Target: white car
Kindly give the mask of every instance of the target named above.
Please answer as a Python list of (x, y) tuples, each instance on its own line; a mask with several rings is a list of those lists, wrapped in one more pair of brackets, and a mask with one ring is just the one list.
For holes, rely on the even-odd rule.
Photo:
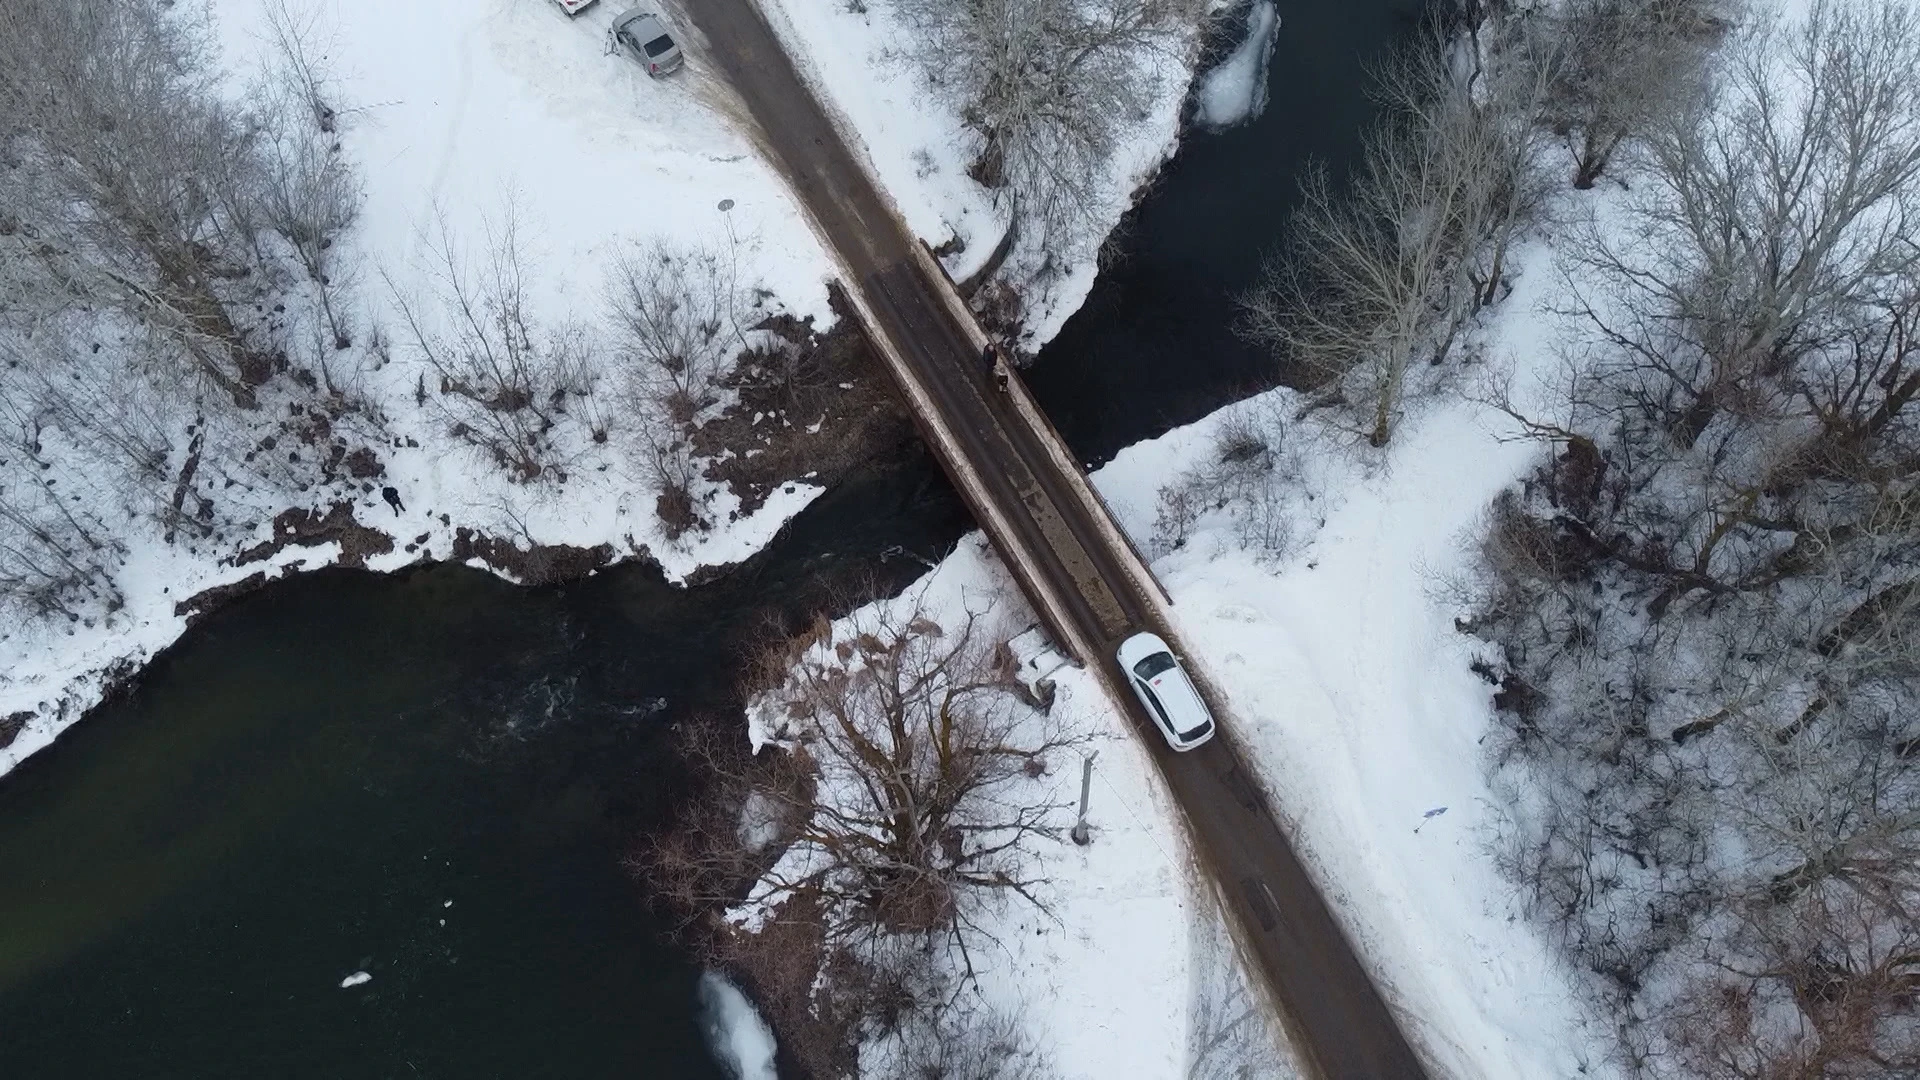
[(564, 13), (570, 17), (576, 16), (594, 4), (597, 0), (553, 0)]
[(1117, 661), (1133, 690), (1175, 751), (1188, 751), (1208, 741), (1215, 733), (1215, 724), (1202, 698), (1166, 643), (1153, 633), (1141, 632), (1126, 639), (1117, 650)]

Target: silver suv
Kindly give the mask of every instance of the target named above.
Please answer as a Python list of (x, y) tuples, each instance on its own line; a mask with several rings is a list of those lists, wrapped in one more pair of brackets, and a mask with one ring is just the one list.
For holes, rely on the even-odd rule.
[(682, 66), (683, 59), (681, 51), (657, 16), (635, 8), (617, 17), (611, 29), (614, 46), (641, 64), (652, 78), (672, 73)]

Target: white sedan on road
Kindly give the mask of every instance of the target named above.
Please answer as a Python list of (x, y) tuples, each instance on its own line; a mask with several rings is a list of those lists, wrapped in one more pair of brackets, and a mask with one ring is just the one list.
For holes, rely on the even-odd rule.
[(561, 10), (570, 17), (576, 16), (594, 4), (597, 0), (553, 0)]
[(1126, 639), (1117, 649), (1117, 661), (1133, 690), (1175, 751), (1188, 751), (1204, 743), (1215, 733), (1215, 724), (1203, 700), (1165, 641), (1150, 632), (1141, 632)]

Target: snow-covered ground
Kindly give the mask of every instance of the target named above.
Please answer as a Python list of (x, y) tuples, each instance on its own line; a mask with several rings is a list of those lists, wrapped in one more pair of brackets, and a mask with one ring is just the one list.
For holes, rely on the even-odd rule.
[[(1537, 446), (1519, 439), (1502, 413), (1452, 396), (1410, 418), (1384, 457), (1370, 461), (1311, 426), (1288, 421), (1298, 401), (1284, 389), (1230, 406), (1201, 421), (1125, 450), (1093, 477), (1172, 594), (1178, 631), (1230, 709), (1227, 726), (1254, 757), (1305, 859), (1425, 1057), (1453, 1080), (1509, 1080), (1608, 1075), (1610, 1027), (1583, 1006), (1574, 976), (1520, 911), (1491, 854), (1499, 816), (1480, 742), (1492, 723), (1492, 687), (1469, 669), (1484, 647), (1452, 626), (1466, 612), (1452, 583), (1468, 563), (1484, 508), (1536, 461)], [(993, 936), (1019, 944), (980, 966), (986, 1000), (1027, 1018), (1065, 1077), (1180, 1077), (1215, 1074), (1193, 1060), (1223, 987), (1239, 977), (1203, 892), (1196, 889), (1168, 795), (1141, 748), (1083, 672), (1061, 671), (1059, 705), (1101, 740), (1092, 798), (1093, 845), (1042, 851), (1053, 920), (1009, 904)], [(1278, 443), (1271, 511), (1286, 521), (1249, 529), (1250, 500), (1200, 514), (1173, 548), (1162, 523), (1162, 493), (1215, 464), (1223, 428), (1251, 426)], [(1555, 279), (1551, 252), (1538, 245), (1519, 258), (1518, 286), (1478, 343), (1490, 357), (1551, 358), (1541, 294)], [(1004, 571), (976, 534), (912, 590), (932, 612), (1012, 594)], [(1253, 1075), (1285, 1075), (1283, 1066), (1267, 1065)]]
[[(1518, 438), (1511, 421), (1489, 407), (1447, 396), (1410, 418), (1382, 459), (1361, 465), (1350, 446), (1326, 445), (1324, 433), (1303, 424), (1280, 435), (1291, 537), (1271, 554), (1245, 544), (1246, 527), (1229, 512), (1201, 518), (1183, 546), (1156, 559), (1154, 568), (1172, 595), (1177, 629), (1231, 709), (1230, 727), (1257, 762), (1305, 860), (1427, 1060), (1458, 1080), (1606, 1075), (1610, 1027), (1584, 1010), (1573, 975), (1520, 911), (1492, 856), (1500, 806), (1489, 786), (1481, 740), (1492, 724), (1492, 687), (1469, 669), (1484, 647), (1453, 627), (1468, 612), (1453, 586), (1473, 555), (1481, 516), (1493, 498), (1537, 461), (1538, 445)], [(1226, 423), (1283, 424), (1295, 405), (1289, 391), (1275, 391), (1123, 452), (1094, 478), (1126, 528), (1143, 546), (1154, 544), (1160, 490), (1215, 454), (1217, 431)], [(1496, 362), (1553, 364), (1541, 302), (1556, 279), (1551, 251), (1536, 246), (1518, 261), (1517, 285), (1481, 342)], [(1522, 368), (1518, 385), (1551, 372)]]
[[(429, 245), (441, 222), (471, 250), (513, 210), (533, 264), (530, 304), (545, 322), (587, 317), (600, 307), (607, 266), (619, 247), (659, 239), (678, 246), (727, 248), (746, 285), (766, 289), (791, 314), (831, 325), (825, 287), (832, 267), (785, 187), (724, 114), (726, 92), (691, 64), (680, 78), (652, 80), (634, 63), (605, 51), (615, 5), (600, 5), (570, 20), (552, 3), (529, 0), (422, 0), (398, 6), (374, 0), (328, 0), (315, 6), (317, 34), (348, 109), (346, 148), (365, 176), (366, 200), (347, 264), (390, 275), (402, 294), (425, 291)], [(647, 495), (616, 468), (549, 497), (501, 481), (483, 464), (430, 447), (394, 450), (387, 469), (424, 528), (437, 513), (501, 531), (507, 501), (539, 543), (588, 545), (631, 539), (649, 550), (672, 579), (752, 554), (818, 490), (798, 483), (743, 523), (664, 543)], [(259, 0), (217, 0), (222, 36), (237, 66), (265, 48), (264, 4)], [(382, 401), (405, 399), (419, 368), (398, 362), (374, 374)], [(396, 324), (389, 290), (375, 280), (361, 293), (375, 323)], [(430, 418), (415, 414), (393, 433), (441, 442)], [(730, 508), (723, 493), (715, 516), (725, 522)], [(405, 518), (394, 534), (416, 535)]]

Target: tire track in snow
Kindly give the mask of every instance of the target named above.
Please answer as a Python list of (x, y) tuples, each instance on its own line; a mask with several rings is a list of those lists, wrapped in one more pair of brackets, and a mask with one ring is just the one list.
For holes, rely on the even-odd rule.
[(425, 212), (417, 215), (416, 220), (424, 221), (439, 203), (441, 194), (449, 174), (465, 122), (472, 89), (474, 37), (483, 24), (474, 22), (458, 38), (458, 63), (457, 92), (451, 117), (447, 123), (438, 162), (428, 188)]

